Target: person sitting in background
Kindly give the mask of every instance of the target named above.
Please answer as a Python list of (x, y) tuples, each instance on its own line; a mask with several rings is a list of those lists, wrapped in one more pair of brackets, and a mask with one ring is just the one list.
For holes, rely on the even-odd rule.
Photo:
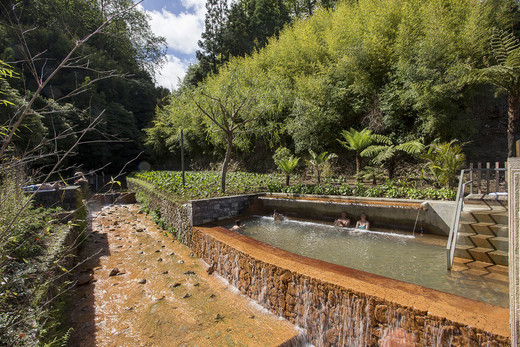
[(83, 173), (79, 171), (74, 174), (74, 184), (77, 184), (81, 182), (87, 182), (87, 181)]
[(345, 212), (342, 212), (341, 215), (341, 217), (337, 219), (336, 220), (334, 224), (336, 226), (344, 227), (348, 227), (350, 224), (350, 219), (348, 218), (347, 217)]
[(366, 220), (367, 217), (365, 213), (363, 213), (360, 215), (360, 219), (356, 224), (356, 229), (363, 229), (368, 230), (370, 227), (370, 223)]
[(285, 218), (279, 211), (275, 209), (273, 213), (273, 220), (276, 221), (281, 221), (285, 219)]
[(236, 220), (235, 225), (229, 230), (234, 231), (238, 232), (243, 226), (241, 221), (240, 220)]

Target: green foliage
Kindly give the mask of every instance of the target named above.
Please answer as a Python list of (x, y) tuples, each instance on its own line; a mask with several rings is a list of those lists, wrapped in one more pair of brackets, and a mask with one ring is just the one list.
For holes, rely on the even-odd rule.
[(342, 146), (349, 150), (354, 151), (356, 156), (356, 174), (358, 174), (361, 168), (361, 152), (371, 145), (374, 141), (372, 131), (366, 128), (360, 131), (350, 128), (350, 131), (344, 130), (340, 133), (346, 141), (338, 140)]
[(299, 194), (331, 195), (350, 196), (392, 198), (419, 199), (440, 200), (454, 200), (457, 192), (449, 188), (442, 188), (438, 189), (432, 188), (422, 188), (397, 185), (394, 181), (390, 180), (381, 185), (372, 187), (367, 187), (360, 182), (353, 187), (344, 184), (338, 185), (329, 182), (320, 185), (298, 184), (290, 186), (285, 186), (280, 183), (273, 183), (268, 186), (268, 190), (271, 192)]
[(372, 163), (380, 165), (386, 165), (388, 170), (388, 176), (391, 180), (394, 178), (395, 162), (399, 155), (403, 153), (416, 157), (424, 151), (425, 147), (421, 141), (417, 140), (413, 140), (396, 144), (390, 137), (378, 134), (373, 134), (372, 136), (373, 142), (378, 143), (375, 145), (371, 145), (365, 149), (360, 154), (364, 157), (372, 157)]
[[(317, 185), (299, 183), (291, 185), (284, 184), (282, 175), (267, 175), (238, 172), (231, 172), (228, 189), (230, 194), (240, 194), (264, 192), (325, 195), (354, 196), (395, 198), (445, 200), (455, 200), (456, 192), (450, 188), (443, 188), (437, 189), (429, 187), (417, 187), (416, 183), (412, 183), (405, 181), (398, 182), (393, 180), (388, 180), (379, 186), (366, 188), (361, 182), (352, 187), (345, 183), (344, 178), (326, 179), (324, 183)], [(209, 198), (223, 195), (217, 187), (219, 178), (218, 172), (186, 172), (186, 186), (182, 186), (181, 172), (167, 171), (153, 171), (151, 172), (138, 172), (133, 174), (135, 178), (153, 185), (156, 188), (170, 195), (172, 199), (181, 202), (192, 199)]]
[(289, 159), (292, 155), (290, 150), (285, 147), (278, 147), (275, 152), (273, 156), (273, 160), (276, 165), (278, 166), (280, 164), (278, 164), (281, 160), (285, 160)]
[(384, 175), (384, 171), (380, 167), (370, 166), (366, 166), (356, 175), (356, 179), (361, 180), (368, 180), (372, 182), (372, 184), (376, 185), (378, 180), (379, 180), (383, 179)]
[[(76, 157), (67, 164), (82, 164), (85, 169), (96, 169), (110, 162), (105, 172), (119, 172), (124, 165), (143, 150), (140, 129), (146, 126), (153, 116), (158, 92), (154, 85), (151, 75), (163, 60), (165, 40), (152, 34), (146, 14), (133, 7), (133, 2), (125, 0), (110, 0), (101, 2), (77, 0), (65, 1), (58, 0), (12, 1), (8, 0), (0, 13), (0, 60), (5, 61), (16, 61), (12, 68), (21, 78), (0, 82), (0, 90), (11, 105), (0, 109), (0, 126), (15, 123), (22, 105), (26, 104), (38, 87), (77, 44), (81, 40), (101, 25), (108, 17), (113, 19), (102, 29), (102, 34), (96, 35), (76, 49), (67, 67), (53, 77), (41, 93), (21, 126), (19, 135), (14, 139), (18, 152), (25, 152), (41, 142), (45, 144), (39, 154), (53, 150), (66, 151), (77, 138), (75, 132), (85, 128), (92, 119), (102, 114), (97, 130), (89, 132), (82, 140), (89, 143), (78, 147)], [(49, 155), (44, 162), (37, 165), (48, 165), (56, 160)], [(37, 58), (32, 61), (26, 60), (37, 53)], [(57, 144), (50, 140), (55, 136), (59, 137)], [(124, 14), (116, 15), (121, 10)]]
[(436, 186), (444, 186), (447, 188), (453, 188), (456, 184), (459, 173), (465, 163), (465, 156), (462, 150), (462, 145), (457, 143), (457, 139), (450, 142), (432, 143), (429, 147), (428, 152), (422, 157), (427, 161), (426, 165), (427, 173), (426, 175), (430, 177), (430, 182)]
[[(5, 88), (5, 84), (2, 82), (5, 81), (7, 77), (8, 78), (12, 78), (16, 76), (16, 75), (11, 65), (5, 63), (4, 61), (0, 60), (0, 95), (4, 95), (7, 93), (2, 89)], [(0, 104), (4, 104), (4, 106), (10, 105), (14, 105), (13, 103), (9, 101), (4, 99), (0, 99)]]
[(289, 186), (290, 176), (291, 174), (297, 166), (300, 158), (298, 157), (293, 157), (291, 154), (288, 158), (284, 158), (277, 161), (276, 163), (278, 167), (286, 176), (286, 185)]
[(318, 186), (321, 182), (321, 172), (326, 164), (330, 161), (335, 158), (337, 158), (337, 155), (333, 153), (329, 153), (325, 151), (317, 155), (314, 151), (310, 150), (309, 149), (310, 159), (307, 161), (308, 165), (309, 165), (315, 169), (317, 174), (317, 180)]
[[(181, 172), (169, 171), (151, 171), (147, 172), (137, 172), (133, 174), (134, 177), (151, 184), (156, 188), (169, 194), (176, 200), (183, 202), (189, 200), (216, 197), (224, 195), (219, 188), (220, 175), (216, 172), (197, 172), (189, 171), (185, 173), (185, 178), (186, 184), (182, 186), (182, 176)], [(249, 193), (262, 192), (266, 190), (269, 184), (277, 183), (283, 184), (283, 175), (267, 174), (263, 175), (243, 172), (229, 172), (228, 179), (227, 194), (244, 194)]]
[(507, 130), (508, 142), (508, 157), (515, 156), (515, 145), (520, 128), (520, 40), (512, 33), (494, 28), (491, 43), (492, 51), (498, 64), (479, 69), (473, 69), (469, 71), (466, 81), (472, 82), (489, 83), (508, 93), (508, 126)]
[[(481, 101), (484, 95), (489, 94), (489, 87), (460, 83), (468, 69), (481, 69), (489, 63), (494, 26), (503, 30), (516, 26), (518, 20), (516, 4), (510, 0), (468, 0), (396, 1), (390, 0), (376, 1), (368, 0), (336, 2), (296, 0), (285, 2), (292, 15), (300, 18), (270, 39), (265, 47), (240, 59), (229, 61), (234, 69), (241, 66), (245, 69), (244, 80), (254, 80), (257, 76), (277, 87), (267, 102), (273, 104), (268, 118), (254, 125), (255, 133), (266, 135), (265, 140), (273, 149), (281, 144), (294, 150), (298, 156), (309, 150), (336, 152), (341, 148), (336, 139), (337, 129), (364, 128), (383, 134), (393, 133), (395, 147), (412, 139), (424, 138), (426, 144), (436, 138), (446, 141), (456, 138), (466, 141), (476, 134), (479, 124), (477, 115), (500, 108), (503, 97), (490, 95), (484, 106)], [(226, 83), (221, 74), (230, 67), (224, 64), (216, 75), (210, 75), (198, 85)], [(192, 132), (192, 140), (203, 146), (207, 137), (214, 135), (201, 128)], [(238, 31), (246, 27), (247, 15), (242, 12), (234, 21)], [(168, 147), (168, 136), (156, 139), (161, 149)], [(388, 168), (390, 158), (398, 156), (386, 151), (385, 160)], [(235, 2), (245, 10), (250, 2), (245, 0)], [(357, 157), (358, 171), (361, 167), (361, 158)], [(184, 90), (175, 97), (183, 98)], [(334, 10), (316, 9), (320, 6)]]

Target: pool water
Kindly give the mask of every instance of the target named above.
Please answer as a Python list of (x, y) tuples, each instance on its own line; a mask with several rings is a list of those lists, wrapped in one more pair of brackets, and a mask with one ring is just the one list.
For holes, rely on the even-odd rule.
[(476, 275), (470, 272), (453, 271), (449, 272), (446, 268), (446, 238), (432, 235), (405, 233), (401, 232), (358, 230), (309, 221), (292, 220), (274, 221), (272, 217), (256, 217), (243, 221), (244, 227), (239, 231), (242, 234), (293, 253), (368, 272), (415, 284), (504, 307), (509, 306), (508, 283)]

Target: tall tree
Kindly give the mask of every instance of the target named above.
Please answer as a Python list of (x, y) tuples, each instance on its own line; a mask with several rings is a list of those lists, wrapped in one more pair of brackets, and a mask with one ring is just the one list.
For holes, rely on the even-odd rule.
[(206, 5), (205, 29), (201, 36), (202, 39), (198, 41), (198, 44), (201, 49), (196, 52), (197, 58), (205, 76), (211, 72), (216, 73), (219, 67), (228, 60), (229, 56), (225, 49), (224, 39), (225, 28), (229, 10), (227, 0), (207, 0)]
[(226, 175), (233, 148), (237, 146), (244, 149), (249, 146), (253, 131), (261, 131), (253, 126), (262, 118), (269, 115), (273, 106), (272, 97), (276, 89), (275, 85), (269, 84), (269, 80), (261, 78), (259, 70), (256, 74), (251, 75), (238, 61), (231, 64), (224, 70), (220, 72), (219, 76), (210, 83), (201, 86), (194, 91), (192, 101), (196, 108), (196, 115), (201, 116), (208, 129), (209, 136), (217, 143), (224, 143), (226, 150), (222, 166), (221, 187), (222, 192), (225, 192), (226, 184)]
[(508, 110), (507, 109), (508, 120), (507, 133), (508, 153), (508, 157), (515, 157), (515, 143), (519, 139), (520, 131), (520, 41), (515, 37), (513, 33), (495, 29), (491, 42), (492, 48), (497, 64), (485, 68), (472, 70), (469, 75), (470, 80), (490, 83), (507, 92)]

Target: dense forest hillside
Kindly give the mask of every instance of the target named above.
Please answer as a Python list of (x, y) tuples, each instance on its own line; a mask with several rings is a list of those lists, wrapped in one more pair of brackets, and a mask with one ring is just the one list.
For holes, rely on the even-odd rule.
[[(230, 142), (235, 159), (242, 159), (256, 170), (273, 168), (271, 155), (278, 146), (285, 146), (298, 155), (326, 150), (340, 154), (341, 162), (353, 161), (338, 141), (342, 130), (368, 128), (391, 139), (396, 144), (420, 138), (424, 143), (457, 139), (464, 144), (468, 160), (506, 160), (507, 93), (483, 79), (471, 78), (472, 73), (501, 63), (498, 52), (492, 46), (493, 36), (515, 37), (519, 16), (516, 2), (497, 0), (434, 0), (430, 1), (410, 0), (360, 0), (332, 3), (298, 19), (293, 15), (282, 30), (271, 37), (266, 45), (235, 56), (219, 54), (215, 57), (227, 57), (200, 82), (189, 73), (183, 84), (156, 113), (153, 127), (148, 129), (148, 143), (158, 157), (157, 165), (167, 165), (165, 158), (178, 158), (180, 129), (184, 129), (188, 155), (195, 166), (200, 162), (220, 160)], [(232, 23), (223, 16), (219, 32), (226, 33)], [(199, 64), (191, 68), (191, 73), (207, 63), (202, 56)]]
[[(165, 41), (152, 33), (144, 12), (137, 11), (132, 0), (85, 1), (81, 0), (38, 0), (16, 1), (6, 0), (0, 4), (0, 60), (11, 65), (15, 75), (0, 82), (0, 91), (8, 106), (0, 108), (0, 122), (5, 130), (12, 129), (23, 106), (42, 88), (29, 113), (16, 132), (13, 151), (18, 156), (23, 156), (39, 145), (41, 149), (30, 153), (31, 158), (40, 157), (36, 162), (32, 160), (30, 166), (51, 165), (80, 138), (81, 143), (65, 163), (88, 170), (102, 168), (106, 174), (119, 172), (127, 162), (135, 158), (143, 149), (143, 128), (151, 122), (158, 99), (167, 95), (168, 91), (154, 87), (153, 72), (164, 57)], [(74, 49), (67, 62), (54, 76), (54, 71)], [(95, 127), (83, 134), (81, 133), (93, 122), (97, 123)]]

